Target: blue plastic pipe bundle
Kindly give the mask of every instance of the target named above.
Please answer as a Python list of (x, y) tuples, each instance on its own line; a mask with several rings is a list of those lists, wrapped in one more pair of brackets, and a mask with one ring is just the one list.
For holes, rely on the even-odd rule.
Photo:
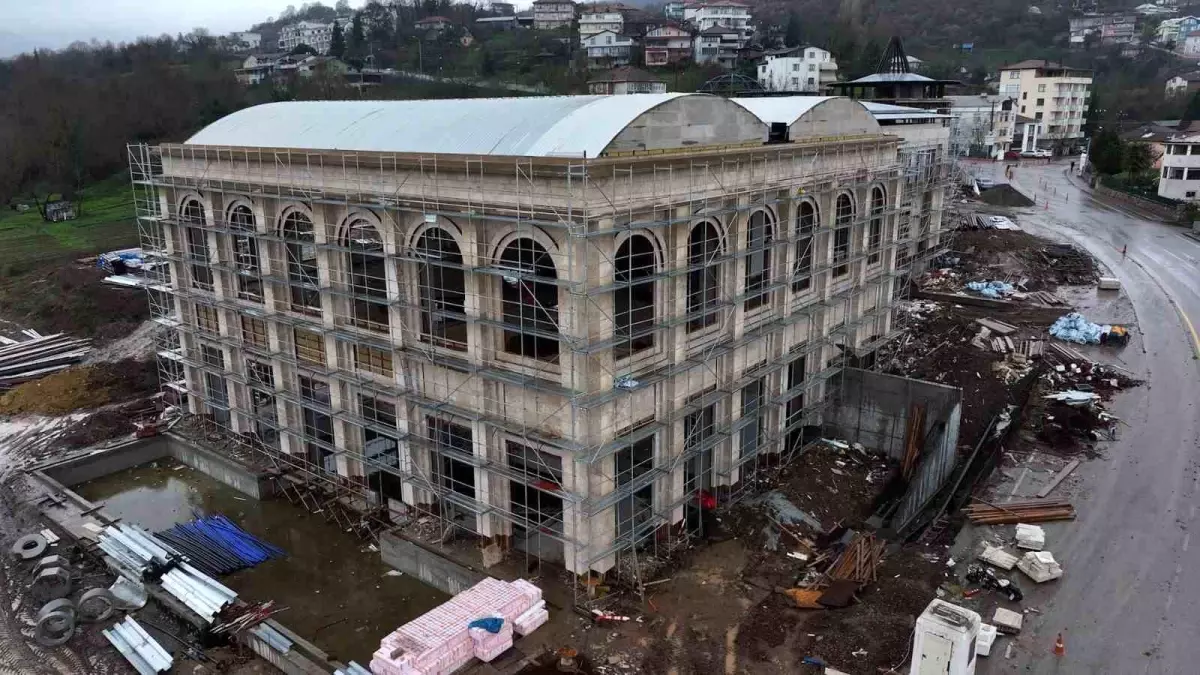
[(223, 575), (254, 566), (271, 559), (284, 557), (285, 553), (282, 549), (267, 543), (246, 532), (224, 516), (217, 515), (198, 518), (190, 523), (181, 524), (155, 535), (189, 558), (190, 562), (203, 572), (212, 576)]

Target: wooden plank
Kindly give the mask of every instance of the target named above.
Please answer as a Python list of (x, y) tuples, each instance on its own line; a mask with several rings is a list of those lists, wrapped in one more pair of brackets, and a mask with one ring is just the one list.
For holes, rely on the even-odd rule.
[(1081, 464), (1080, 460), (1074, 459), (1058, 473), (1053, 479), (1037, 493), (1037, 497), (1046, 497), (1052, 491), (1068, 476)]

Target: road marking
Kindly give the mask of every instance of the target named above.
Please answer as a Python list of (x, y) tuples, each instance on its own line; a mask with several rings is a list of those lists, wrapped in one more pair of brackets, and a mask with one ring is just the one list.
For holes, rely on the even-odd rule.
[(1149, 276), (1154, 283), (1159, 287), (1168, 301), (1174, 308), (1188, 330), (1192, 339), (1192, 349), (1196, 358), (1200, 360), (1200, 337), (1190, 319), (1182, 307), (1155, 274), (1151, 273), (1147, 267), (1131, 257), (1130, 259)]
[(1190, 542), (1190, 533), (1186, 533), (1184, 538), (1182, 546), (1182, 550), (1185, 552), (1188, 550)]
[[(1190, 508), (1190, 519), (1194, 519), (1196, 515), (1197, 509), (1196, 505), (1193, 504)], [(1194, 481), (1194, 486), (1195, 484), (1195, 479)]]
[(1188, 316), (1179, 305), (1172, 300), (1179, 314), (1182, 318), (1191, 335), (1193, 343), (1194, 350), (1197, 358), (1200, 358), (1200, 336)]

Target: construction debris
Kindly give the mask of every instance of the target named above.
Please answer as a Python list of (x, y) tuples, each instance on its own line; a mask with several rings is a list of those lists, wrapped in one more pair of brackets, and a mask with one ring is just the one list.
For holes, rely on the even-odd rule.
[(1000, 633), (1010, 634), (1016, 634), (1020, 632), (1023, 622), (1023, 614), (1006, 608), (998, 607), (995, 611), (992, 622)]
[(140, 675), (153, 675), (170, 671), (174, 658), (131, 617), (127, 616), (123, 622), (115, 624), (110, 630), (106, 630), (102, 633), (128, 661)]
[(1069, 502), (1056, 500), (1038, 500), (1021, 502), (1009, 502), (1002, 505), (993, 505), (981, 501), (968, 505), (965, 510), (967, 516), (973, 524), (981, 525), (1033, 523), (1075, 519), (1076, 514), (1074, 508)]
[(882, 541), (877, 540), (874, 534), (857, 533), (841, 555), (830, 568), (828, 573), (833, 579), (850, 580), (862, 583), (867, 583), (876, 580), (876, 569), (882, 560), (882, 554), (886, 544)]
[(982, 622), (976, 644), (976, 656), (989, 656), (991, 648), (997, 638), (998, 632), (997, 627)]
[(1030, 551), (1018, 562), (1017, 567), (1034, 581), (1040, 583), (1060, 578), (1063, 574), (1063, 570), (1049, 551)]
[(1016, 326), (995, 319), (987, 318), (978, 318), (974, 321), (992, 332), (1002, 336), (1010, 335), (1018, 330)]
[(1070, 463), (1056, 474), (1052, 480), (1038, 492), (1036, 496), (1040, 498), (1045, 498), (1051, 492), (1069, 475), (1080, 465), (1080, 460), (1076, 459), (1071, 461)]
[(16, 385), (33, 380), (63, 370), (81, 361), (91, 349), (89, 340), (71, 338), (61, 333), (47, 336), (43, 336), (30, 329), (24, 332), (31, 339), (0, 347), (0, 390), (8, 389)]
[(1010, 554), (999, 547), (995, 547), (985, 542), (980, 553), (979, 552), (978, 558), (988, 563), (1007, 571), (1013, 569), (1019, 560), (1017, 556)]
[(1038, 526), (1022, 523), (1016, 524), (1016, 544), (1018, 548), (1035, 551), (1039, 551), (1045, 546), (1045, 533), (1043, 528)]
[(1016, 288), (1012, 285), (1008, 283), (1000, 281), (991, 280), (989, 281), (967, 282), (966, 288), (988, 298), (997, 299), (1009, 296), (1016, 292)]

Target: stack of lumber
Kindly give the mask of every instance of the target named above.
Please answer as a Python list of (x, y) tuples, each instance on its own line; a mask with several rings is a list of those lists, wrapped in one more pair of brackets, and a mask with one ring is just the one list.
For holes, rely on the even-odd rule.
[(830, 568), (828, 573), (833, 579), (850, 580), (862, 583), (868, 583), (876, 580), (876, 569), (882, 561), (882, 556), (885, 546), (885, 542), (880, 541), (872, 534), (865, 534), (859, 533), (851, 541), (838, 559)]
[(980, 502), (974, 503), (966, 507), (965, 511), (967, 516), (973, 524), (1001, 524), (1032, 523), (1074, 519), (1076, 515), (1073, 505), (1063, 500), (1031, 500), (1033, 501), (1012, 502), (996, 505)]
[(0, 390), (6, 389), (63, 370), (80, 361), (90, 350), (89, 341), (72, 338), (61, 333), (48, 336), (43, 336), (31, 330), (27, 330), (23, 333), (31, 339), (23, 341), (17, 341), (5, 338), (0, 349)]

